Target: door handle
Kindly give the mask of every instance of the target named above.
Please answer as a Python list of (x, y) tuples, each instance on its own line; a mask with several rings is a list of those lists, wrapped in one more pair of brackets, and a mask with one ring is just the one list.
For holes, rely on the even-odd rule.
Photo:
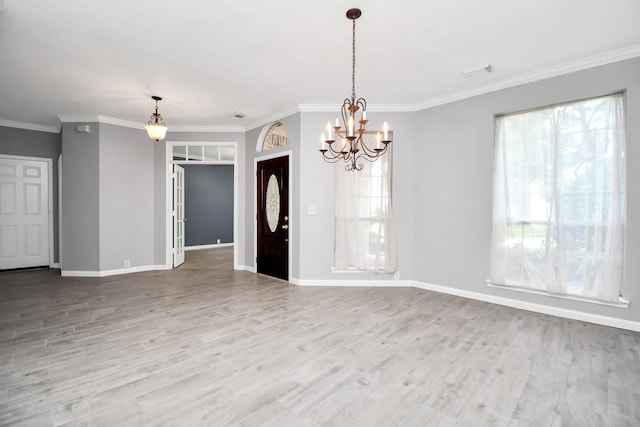
[(286, 230), (290, 227), (286, 224), (282, 226), (282, 229)]

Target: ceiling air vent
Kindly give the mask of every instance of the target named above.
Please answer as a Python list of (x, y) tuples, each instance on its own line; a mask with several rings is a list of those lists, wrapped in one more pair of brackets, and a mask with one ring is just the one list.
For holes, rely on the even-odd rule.
[(477, 66), (462, 71), (461, 73), (465, 78), (470, 79), (485, 75), (494, 71), (493, 65), (489, 64), (485, 64)]

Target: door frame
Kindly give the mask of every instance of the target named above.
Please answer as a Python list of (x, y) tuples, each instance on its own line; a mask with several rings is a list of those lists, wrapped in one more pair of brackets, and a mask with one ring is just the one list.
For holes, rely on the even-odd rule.
[[(54, 237), (53, 214), (53, 160), (49, 158), (35, 157), (0, 154), (0, 158), (28, 161), (37, 161), (47, 163), (48, 174), (47, 178), (48, 192), (48, 205), (47, 209), (48, 223), (48, 233), (49, 263), (49, 268), (55, 268), (54, 257)], [(59, 207), (63, 206), (60, 198), (58, 201)], [(61, 182), (59, 182), (59, 186), (61, 186)]]
[[(172, 178), (173, 170), (172, 165), (177, 164), (181, 165), (188, 164), (209, 165), (232, 164), (234, 167), (234, 174), (233, 183), (234, 187), (233, 216), (233, 223), (234, 243), (233, 248), (234, 258), (233, 262), (234, 270), (240, 270), (238, 263), (239, 259), (240, 246), (238, 226), (239, 175), (238, 166), (238, 143), (235, 141), (167, 141), (165, 149), (165, 182), (166, 186), (165, 231), (165, 269), (173, 269), (173, 218), (172, 214), (173, 208), (173, 185)], [(233, 162), (229, 161), (219, 162), (185, 162), (173, 160), (173, 146), (232, 146), (234, 150), (234, 158)]]
[(258, 210), (257, 201), (258, 189), (257, 170), (259, 162), (276, 158), (284, 157), (288, 157), (289, 170), (288, 177), (288, 209), (289, 218), (288, 263), (288, 273), (289, 283), (292, 279), (292, 244), (295, 233), (295, 227), (291, 227), (296, 215), (292, 213), (292, 192), (293, 175), (291, 169), (293, 154), (292, 150), (286, 150), (273, 153), (263, 154), (254, 158), (253, 179), (253, 202), (254, 206), (253, 213), (253, 263), (253, 272), (257, 272), (257, 264), (256, 260), (258, 243), (257, 218)]

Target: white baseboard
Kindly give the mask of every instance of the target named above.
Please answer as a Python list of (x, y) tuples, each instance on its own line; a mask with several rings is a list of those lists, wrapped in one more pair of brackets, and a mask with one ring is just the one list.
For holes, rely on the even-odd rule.
[(256, 268), (252, 266), (242, 265), (237, 265), (236, 268), (237, 270), (248, 271), (246, 272), (256, 273)]
[(117, 275), (141, 272), (157, 270), (164, 270), (168, 268), (163, 265), (148, 265), (146, 266), (142, 266), (119, 269), (110, 270), (90, 271), (83, 271), (61, 270), (61, 276), (72, 277), (105, 277)]
[(396, 280), (302, 280), (295, 278), (290, 278), (290, 283), (300, 286), (320, 286), (343, 287), (414, 287), (413, 282)]
[(235, 243), (223, 243), (219, 244), (200, 245), (190, 246), (185, 246), (184, 249), (186, 251), (196, 250), (207, 249), (212, 249), (224, 247), (233, 247)]
[(376, 281), (324, 280), (301, 280), (293, 277), (289, 283), (300, 286), (323, 286), (344, 287), (348, 286), (381, 287), (412, 287), (466, 298), (544, 314), (628, 330), (640, 332), (640, 322), (633, 321), (550, 306), (518, 300), (510, 298), (501, 297), (444, 286), (410, 280), (394, 281), (388, 281), (384, 280)]

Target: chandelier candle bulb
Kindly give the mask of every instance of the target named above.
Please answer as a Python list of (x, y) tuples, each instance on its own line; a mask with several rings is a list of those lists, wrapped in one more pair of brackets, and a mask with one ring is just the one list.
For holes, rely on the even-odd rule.
[(384, 141), (389, 141), (388, 135), (389, 127), (386, 121), (385, 121), (383, 125), (384, 139)]
[(381, 136), (380, 132), (377, 132), (376, 139), (376, 150), (381, 150)]
[(327, 140), (325, 139), (325, 135), (324, 132), (321, 136), (321, 150), (326, 150), (326, 145), (325, 145)]
[(332, 135), (332, 128), (330, 123), (328, 120), (327, 125), (327, 127), (328, 137), (326, 141), (333, 141), (334, 139)]
[(349, 137), (353, 137), (355, 132), (354, 129), (355, 127), (353, 115), (349, 117), (348, 126), (348, 131), (347, 136)]
[(362, 121), (365, 122), (366, 122), (366, 110), (364, 110), (362, 114)]

